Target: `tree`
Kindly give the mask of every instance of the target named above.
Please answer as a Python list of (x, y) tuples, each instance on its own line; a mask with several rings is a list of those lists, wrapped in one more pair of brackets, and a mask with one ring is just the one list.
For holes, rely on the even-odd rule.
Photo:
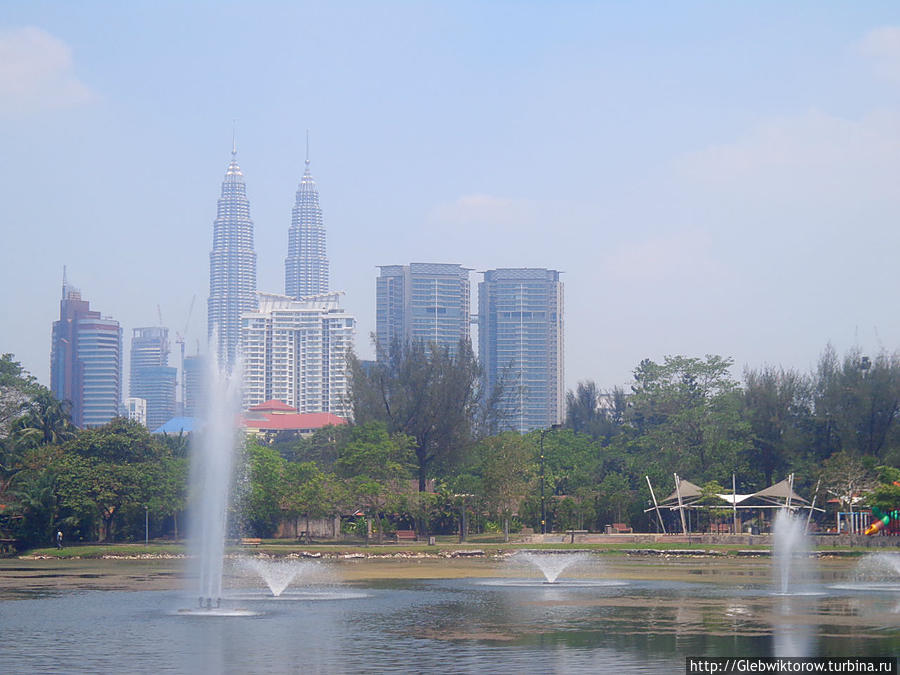
[(872, 358), (862, 355), (858, 348), (850, 351), (841, 362), (830, 344), (820, 358), (816, 376), (815, 399), (815, 413), (819, 433), (817, 446), (818, 456), (821, 460), (834, 452), (843, 450), (859, 456), (866, 455), (884, 458), (891, 432), (896, 429), (896, 422), (900, 409), (900, 356), (883, 352)]
[(619, 473), (611, 472), (605, 476), (599, 486), (599, 490), (601, 502), (609, 514), (614, 516), (614, 522), (623, 522), (623, 514), (624, 510), (632, 498), (632, 492), (630, 483), (627, 477)]
[(869, 501), (871, 505), (880, 509), (884, 512), (892, 511), (900, 509), (900, 469), (888, 466), (881, 466), (876, 467), (877, 475), (877, 483), (872, 491)]
[(414, 447), (420, 491), (424, 491), (428, 477), (438, 468), (446, 470), (458, 462), (477, 435), (476, 421), (486, 418), (480, 405), (484, 399), (479, 388), (481, 372), (468, 341), (461, 341), (455, 351), (416, 341), (393, 349), (389, 355), (381, 355), (375, 366), (367, 367), (351, 355), (352, 389), (352, 404), (355, 422), (361, 424), (377, 420), (386, 424), (389, 433), (401, 433), (414, 439)]
[(94, 457), (84, 457), (73, 453), (63, 456), (58, 466), (60, 503), (78, 520), (90, 520), (95, 516), (101, 523), (98, 534), (99, 541), (114, 541), (118, 535), (117, 524), (127, 517), (127, 512), (139, 510), (143, 513), (143, 508), (149, 501), (158, 465), (150, 462), (134, 463), (116, 463), (104, 461)]
[(0, 443), (5, 442), (10, 432), (13, 421), (24, 413), (30, 400), (39, 393), (46, 390), (37, 383), (36, 379), (23, 368), (20, 363), (14, 360), (12, 354), (7, 353), (0, 356)]
[(742, 469), (750, 443), (750, 428), (741, 415), (741, 400), (738, 384), (730, 375), (731, 359), (708, 354), (705, 359), (667, 356), (661, 365), (645, 359), (635, 370), (630, 416), (638, 434), (635, 445), (648, 461), (661, 461), (668, 472), (676, 470), (680, 473), (701, 478), (711, 478)]
[[(144, 427), (135, 422), (118, 417), (106, 425), (82, 431), (62, 446), (62, 454), (50, 467), (57, 471), (60, 506), (73, 519), (98, 532), (100, 540), (114, 540), (119, 534), (117, 526), (128, 522), (130, 517), (143, 512), (155, 495), (159, 493), (159, 485), (163, 480), (164, 462), (169, 456), (166, 447), (154, 439)], [(96, 520), (100, 520), (100, 527), (95, 529)]]
[(71, 404), (67, 401), (59, 401), (48, 390), (42, 389), (26, 405), (23, 416), (17, 419), (12, 426), (12, 437), (17, 445), (24, 448), (42, 445), (56, 445), (72, 439), (76, 435), (77, 428), (71, 423)]
[(311, 436), (291, 439), (282, 443), (277, 440), (272, 446), (279, 451), (284, 458), (294, 462), (315, 462), (318, 467), (324, 471), (332, 471), (340, 450), (349, 440), (351, 429), (350, 425), (330, 425), (316, 430)]
[(413, 456), (411, 452), (412, 439), (402, 434), (389, 435), (384, 424), (371, 422), (353, 427), (349, 441), (342, 451), (335, 464), (336, 474), (347, 481), (349, 495), (363, 507), (369, 519), (374, 519), (378, 524), (377, 530), (379, 543), (383, 538), (383, 531), (380, 522), (380, 514), (387, 506), (392, 496), (405, 490), (405, 481), (411, 476), (410, 469), (413, 464)]
[(284, 477), (286, 485), (284, 490), (283, 507), (287, 514), (296, 519), (302, 515), (306, 518), (305, 536), (307, 545), (311, 539), (309, 522), (311, 518), (321, 518), (335, 514), (343, 498), (339, 483), (334, 475), (323, 472), (315, 462), (287, 462), (285, 466)]
[(15, 501), (12, 511), (17, 517), (15, 531), (17, 537), (29, 544), (49, 543), (59, 523), (59, 509), (57, 493), (57, 476), (51, 469), (37, 472), (28, 471), (22, 481), (11, 494)]
[(13, 436), (13, 429), (17, 419), (26, 413), (33, 399), (44, 394), (50, 396), (49, 392), (36, 381), (9, 353), (0, 356), (0, 497), (7, 501), (3, 495), (9, 490), (16, 475), (21, 469), (22, 452), (25, 447)]
[(743, 403), (744, 415), (750, 426), (752, 447), (749, 451), (749, 467), (760, 473), (765, 486), (771, 485), (776, 474), (786, 473), (792, 460), (796, 461), (811, 443), (812, 415), (812, 391), (810, 379), (794, 371), (771, 367), (766, 367), (759, 370), (746, 370), (744, 380)]
[(593, 381), (579, 382), (574, 393), (571, 389), (566, 395), (566, 426), (576, 433), (588, 434), (595, 439), (604, 439), (607, 444), (612, 437), (621, 432), (627, 409), (627, 399), (623, 389), (616, 387), (607, 393), (602, 392)]
[(820, 475), (822, 488), (839, 500), (841, 508), (848, 508), (852, 512), (854, 504), (858, 502), (861, 497), (875, 488), (877, 484), (876, 472), (863, 460), (846, 451), (839, 451), (824, 461)]
[(522, 499), (534, 487), (535, 473), (533, 446), (521, 435), (511, 432), (485, 439), (477, 446), (478, 462), (478, 470), (481, 485), (480, 490), (490, 511), (502, 519), (504, 536), (505, 541), (509, 541), (509, 521)]
[(274, 449), (255, 442), (247, 443), (246, 450), (249, 467), (250, 484), (243, 514), (249, 527), (256, 536), (271, 537), (277, 529), (283, 515), (281, 506), (284, 493), (284, 480), (285, 462)]

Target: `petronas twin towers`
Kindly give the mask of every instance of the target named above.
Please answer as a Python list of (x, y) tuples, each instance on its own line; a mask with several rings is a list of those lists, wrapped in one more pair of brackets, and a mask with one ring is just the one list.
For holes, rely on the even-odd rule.
[[(236, 159), (236, 148), (233, 144), (232, 156), (223, 181), (213, 228), (213, 246), (210, 255), (210, 291), (208, 301), (208, 332), (210, 340), (215, 342), (216, 353), (220, 367), (230, 368), (235, 363), (239, 350), (242, 314), (256, 311), (258, 305), (256, 280), (257, 258), (254, 248), (254, 229), (243, 175)], [(329, 267), (326, 255), (326, 236), (316, 183), (310, 172), (310, 163), (307, 143), (306, 167), (297, 191), (288, 238), (288, 254), (285, 260), (285, 294), (297, 299), (324, 294), (329, 291)]]
[(329, 266), (326, 254), (326, 238), (317, 186), (310, 172), (308, 152), (307, 151), (306, 167), (297, 190), (288, 237), (288, 254), (285, 260), (285, 294), (297, 299), (327, 293), (329, 289)]

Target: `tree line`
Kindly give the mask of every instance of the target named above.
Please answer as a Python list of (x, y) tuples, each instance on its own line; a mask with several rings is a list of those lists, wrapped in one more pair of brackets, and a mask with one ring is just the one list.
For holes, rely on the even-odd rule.
[[(527, 527), (539, 530), (543, 511), (549, 529), (599, 529), (620, 521), (647, 530), (655, 525), (645, 512), (650, 498), (645, 475), (666, 495), (671, 489), (673, 471), (704, 487), (704, 493), (727, 492), (735, 475), (738, 493), (754, 492), (794, 472), (797, 490), (808, 497), (820, 485), (819, 503), (830, 497), (846, 503), (861, 495), (884, 510), (900, 507), (900, 439), (900, 357), (885, 352), (869, 357), (854, 349), (841, 357), (828, 346), (811, 373), (773, 367), (746, 370), (740, 382), (732, 375), (733, 360), (715, 355), (644, 360), (634, 368), (631, 386), (605, 390), (586, 380), (567, 393), (564, 425), (523, 434), (503, 430), (502, 391), (482, 392), (480, 368), (467, 342), (450, 351), (414, 342), (371, 365), (351, 356), (353, 422), (300, 438), (284, 433), (245, 442), (235, 479), (232, 533), (271, 537), (286, 520), (309, 534), (309, 519), (340, 518), (345, 533), (382, 538), (396, 529), (415, 529), (423, 534), (474, 531), (504, 534)], [(136, 423), (119, 418), (102, 427), (80, 430), (71, 425), (68, 404), (56, 400), (8, 354), (0, 358), (0, 537), (34, 544), (49, 543), (56, 528), (63, 528), (68, 540), (141, 540), (150, 513), (150, 536), (183, 536), (188, 505), (189, 441), (186, 436), (153, 435)]]

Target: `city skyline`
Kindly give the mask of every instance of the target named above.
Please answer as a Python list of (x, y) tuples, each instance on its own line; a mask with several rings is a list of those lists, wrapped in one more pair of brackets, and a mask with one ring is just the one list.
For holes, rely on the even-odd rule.
[[(613, 5), (441, 6), (296, 6), (275, 2), (267, 13), (233, 6), (219, 12), (164, 2), (137, 15), (135, 8), (11, 3), (0, 31), (7, 69), (0, 76), (6, 235), (11, 257), (3, 272), (9, 292), (1, 301), (0, 344), (43, 383), (48, 383), (48, 327), (54, 318), (59, 271), (65, 263), (96, 306), (117, 318), (125, 330), (154, 324), (159, 304), (170, 327), (184, 325), (192, 296), (207, 295), (210, 208), (232, 127), (236, 123), (253, 208), (261, 290), (282, 289), (286, 228), (309, 127), (315, 142), (316, 178), (326, 186), (331, 287), (346, 291), (346, 310), (359, 319), (356, 346), (361, 357), (371, 359), (375, 314), (371, 305), (377, 264), (395, 261), (459, 261), (476, 270), (515, 266), (559, 269), (567, 283), (566, 389), (591, 378), (602, 387), (625, 384), (641, 358), (718, 353), (736, 359), (735, 372), (769, 363), (809, 371), (829, 341), (842, 353), (855, 344), (870, 353), (900, 346), (900, 319), (890, 310), (900, 274), (893, 262), (900, 235), (893, 223), (900, 205), (894, 186), (900, 171), (900, 8), (882, 1), (859, 7), (807, 2), (737, 6), (693, 2), (652, 13)], [(191, 353), (207, 331), (197, 313), (185, 338)], [(221, 69), (221, 42), (240, 44), (242, 57)], [(301, 42), (289, 30), (301, 20), (313, 27)]]

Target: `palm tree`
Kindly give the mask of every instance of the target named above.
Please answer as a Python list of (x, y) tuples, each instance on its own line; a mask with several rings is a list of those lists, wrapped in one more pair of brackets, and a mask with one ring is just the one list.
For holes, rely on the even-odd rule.
[(71, 422), (71, 405), (69, 401), (59, 401), (49, 391), (45, 390), (35, 396), (28, 405), (26, 413), (15, 422), (13, 432), (16, 445), (22, 448), (30, 448), (46, 445), (58, 445), (74, 437), (77, 428)]

